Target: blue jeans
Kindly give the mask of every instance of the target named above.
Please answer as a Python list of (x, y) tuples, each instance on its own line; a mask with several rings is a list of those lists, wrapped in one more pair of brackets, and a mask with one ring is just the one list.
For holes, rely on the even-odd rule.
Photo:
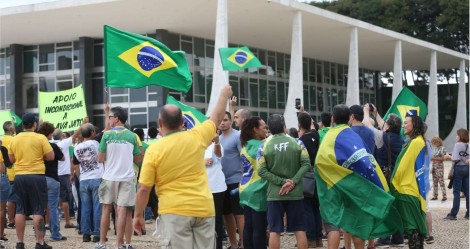
[(9, 195), (9, 194), (11, 190), (10, 183), (6, 174), (4, 176), (0, 176), (0, 202), (7, 202)]
[(453, 200), (453, 206), (450, 214), (455, 217), (458, 213), (460, 206), (460, 192), (463, 192), (465, 196), (466, 200), (466, 215), (470, 214), (469, 213), (469, 167), (466, 165), (455, 165), (454, 167), (453, 190), (454, 199)]
[(58, 205), (60, 193), (60, 182), (50, 177), (46, 176), (48, 197), (49, 214), (50, 216), (49, 220), (50, 226), (50, 230), (51, 234), (50, 238), (55, 240), (59, 240), (63, 237), (62, 236), (60, 232), (60, 224), (57, 207)]
[(81, 232), (85, 235), (89, 235), (100, 236), (100, 224), (101, 212), (102, 206), (99, 200), (98, 190), (100, 185), (101, 179), (91, 179), (80, 181), (80, 198), (82, 203), (81, 206), (81, 219), (80, 226)]

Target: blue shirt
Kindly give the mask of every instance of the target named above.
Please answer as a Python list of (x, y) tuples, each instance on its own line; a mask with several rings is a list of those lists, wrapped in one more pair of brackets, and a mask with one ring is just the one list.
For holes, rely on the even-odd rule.
[(221, 144), (224, 149), (224, 154), (221, 161), (222, 165), (222, 170), (225, 176), (226, 185), (227, 184), (239, 183), (241, 179), (242, 175), (242, 167), (240, 153), (242, 149), (240, 139), (240, 131), (234, 129), (227, 135), (220, 135), (219, 138)]
[(363, 141), (366, 146), (366, 149), (368, 153), (374, 155), (375, 149), (375, 139), (374, 134), (371, 130), (371, 129), (365, 126), (351, 126), (351, 129), (361, 137)]

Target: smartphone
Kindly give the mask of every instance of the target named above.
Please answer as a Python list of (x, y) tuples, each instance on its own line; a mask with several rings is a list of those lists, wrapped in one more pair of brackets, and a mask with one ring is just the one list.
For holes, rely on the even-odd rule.
[(300, 109), (301, 103), (301, 99), (300, 98), (296, 98), (295, 101), (295, 107), (296, 109)]

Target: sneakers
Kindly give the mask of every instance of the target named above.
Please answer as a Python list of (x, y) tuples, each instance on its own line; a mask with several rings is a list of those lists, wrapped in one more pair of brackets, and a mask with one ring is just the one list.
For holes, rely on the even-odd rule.
[(405, 245), (405, 243), (393, 243), (392, 242), (391, 247), (404, 247)]
[(11, 229), (15, 229), (16, 227), (15, 228), (15, 223), (8, 223), (6, 227), (6, 228)]
[(23, 242), (17, 242), (16, 245), (16, 249), (25, 249), (25, 246)]
[(54, 247), (47, 245), (44, 241), (43, 244), (36, 243), (35, 249), (51, 249)]
[(107, 249), (106, 245), (104, 243), (103, 245), (99, 243), (97, 243), (93, 249)]
[(135, 249), (131, 246), (133, 245), (127, 244), (128, 245), (125, 244), (121, 245), (122, 246), (118, 249)]
[(72, 223), (68, 224), (65, 224), (64, 228), (68, 229), (69, 228), (77, 228), (77, 226)]
[(443, 219), (448, 220), (457, 220), (457, 217), (450, 214), (449, 214)]
[(389, 248), (390, 246), (390, 241), (389, 239), (385, 240), (386, 239), (378, 239), (375, 243), (375, 247), (378, 248)]
[(91, 236), (88, 234), (84, 234), (83, 237), (82, 241), (85, 242), (90, 242), (91, 240)]
[(100, 236), (93, 236), (92, 242), (94, 242), (95, 243), (100, 241)]
[(52, 242), (65, 241), (68, 239), (64, 236), (63, 236), (59, 239), (50, 238), (51, 243)]
[(436, 197), (434, 197), (429, 200), (437, 200), (439, 198)]
[(433, 236), (430, 236), (426, 238), (425, 242), (426, 244), (430, 244), (434, 243), (434, 239)]
[(442, 199), (443, 202), (447, 200), (446, 196), (445, 198), (444, 196)]

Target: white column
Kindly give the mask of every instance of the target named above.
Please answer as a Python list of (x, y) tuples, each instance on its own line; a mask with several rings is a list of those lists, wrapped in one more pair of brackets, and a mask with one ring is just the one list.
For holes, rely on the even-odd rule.
[(300, 97), (303, 106), (303, 77), (302, 54), (302, 16), (300, 11), (298, 11), (294, 14), (293, 21), (292, 31), (291, 52), (290, 68), (289, 77), (289, 83), (288, 96), (284, 115), (286, 122), (286, 127), (289, 128), (293, 127), (298, 128), (297, 114), (297, 110), (295, 108), (295, 99)]
[(460, 63), (459, 78), (458, 94), (457, 109), (454, 126), (452, 130), (444, 141), (444, 145), (448, 151), (452, 150), (453, 146), (456, 142), (455, 139), (457, 132), (457, 130), (463, 128), (468, 130), (467, 123), (467, 116), (466, 103), (467, 99), (466, 92), (466, 85), (465, 60), (462, 59)]
[(426, 134), (426, 138), (431, 138), (435, 136), (439, 136), (439, 125), (438, 106), (438, 102), (437, 79), (437, 55), (436, 51), (431, 51), (430, 72), (430, 79), (428, 97), (428, 105), (427, 103), (428, 111), (428, 115), (426, 119), (426, 123), (428, 127)]
[(218, 0), (217, 10), (216, 29), (215, 38), (214, 55), (213, 76), (211, 94), (209, 104), (205, 115), (210, 115), (214, 108), (218, 100), (219, 95), (221, 90), (228, 82), (228, 73), (223, 70), (220, 58), (219, 48), (224, 48), (228, 47), (228, 31), (227, 14), (228, 16), (227, 7), (227, 0)]
[(394, 78), (393, 78), (392, 99), (392, 104), (402, 89), (403, 84), (402, 79), (402, 51), (401, 40), (397, 40), (395, 44), (394, 63), (394, 69), (393, 74)]
[(358, 50), (358, 34), (357, 27), (353, 27), (351, 30), (350, 43), (349, 57), (348, 74), (347, 91), (346, 100), (346, 105), (349, 106), (357, 104), (360, 104), (359, 93), (359, 73)]

